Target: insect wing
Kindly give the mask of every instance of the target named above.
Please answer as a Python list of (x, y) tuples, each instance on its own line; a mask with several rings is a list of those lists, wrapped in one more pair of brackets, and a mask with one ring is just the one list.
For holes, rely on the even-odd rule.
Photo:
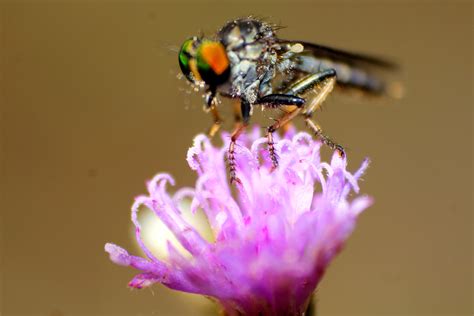
[(375, 67), (383, 69), (395, 71), (400, 67), (397, 64), (391, 61), (377, 57), (356, 53), (349, 52), (325, 46), (317, 44), (301, 41), (279, 40), (279, 45), (289, 47), (298, 44), (304, 45), (304, 53), (313, 55), (318, 58), (326, 58), (337, 62), (341, 62), (353, 66), (365, 68), (368, 67)]

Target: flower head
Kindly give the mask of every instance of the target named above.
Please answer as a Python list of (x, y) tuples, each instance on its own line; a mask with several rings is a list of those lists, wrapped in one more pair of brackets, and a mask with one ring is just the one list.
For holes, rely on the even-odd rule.
[[(346, 170), (346, 159), (335, 153), (330, 163), (322, 162), (320, 158), (320, 144), (305, 133), (289, 134), (277, 141), (275, 146), (279, 157), (279, 167), (274, 170), (266, 150), (266, 142), (257, 129), (240, 138), (236, 150), (237, 175), (241, 183), (237, 183), (234, 195), (227, 177), (225, 158), (228, 142), (225, 134), (223, 147), (214, 147), (206, 136), (198, 135), (188, 152), (187, 159), (190, 167), (198, 173), (198, 179), (194, 189), (187, 188), (179, 190), (172, 196), (167, 192), (166, 183), (174, 184), (174, 180), (167, 174), (158, 174), (148, 185), (148, 195), (137, 197), (132, 209), (132, 220), (136, 228), (136, 239), (148, 258), (132, 256), (126, 250), (109, 243), (105, 247), (112, 261), (120, 265), (131, 266), (141, 271), (128, 285), (135, 288), (142, 288), (157, 282), (177, 290), (204, 295), (216, 299), (228, 315), (302, 315), (306, 308), (310, 296), (315, 289), (331, 259), (337, 254), (352, 231), (358, 214), (371, 204), (371, 198), (361, 195), (349, 201), (348, 196), (351, 191), (359, 193), (358, 180), (369, 164), (365, 160), (358, 171), (352, 174)], [(141, 236), (141, 228), (136, 216), (140, 205), (146, 206), (170, 229), (184, 248), (191, 254), (190, 258), (183, 256), (172, 244), (168, 242), (168, 260), (159, 260), (145, 245)], [(203, 210), (213, 231), (215, 240), (210, 242), (203, 238), (198, 231), (184, 220), (179, 205), (183, 198), (192, 198), (191, 211)]]

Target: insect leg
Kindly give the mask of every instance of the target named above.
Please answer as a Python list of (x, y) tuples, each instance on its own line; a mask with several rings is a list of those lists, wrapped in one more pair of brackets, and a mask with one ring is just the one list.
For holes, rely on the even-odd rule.
[(274, 146), (273, 137), (273, 133), (280, 127), (285, 125), (289, 122), (296, 116), (300, 113), (305, 102), (304, 99), (294, 95), (288, 94), (270, 94), (259, 99), (257, 103), (265, 107), (270, 108), (276, 108), (284, 106), (296, 106), (297, 108), (289, 112), (287, 112), (271, 126), (267, 128), (267, 143), (270, 156), (273, 166), (276, 167), (278, 166), (278, 161)]
[(318, 124), (314, 123), (311, 119), (313, 112), (320, 108), (321, 105), (333, 89), (336, 82), (336, 73), (332, 68), (324, 71), (304, 77), (298, 81), (287, 90), (292, 93), (298, 95), (302, 94), (309, 97), (309, 91), (314, 94), (309, 98), (308, 103), (303, 113), (306, 125), (312, 132), (315, 136), (321, 139), (323, 143), (332, 149), (338, 151), (342, 157), (346, 155), (343, 147), (332, 140), (328, 136), (323, 133), (321, 128)]
[(235, 150), (236, 142), (240, 134), (244, 131), (247, 126), (250, 119), (252, 107), (248, 101), (242, 98), (240, 106), (241, 106), (242, 123), (237, 125), (231, 135), (231, 140), (228, 151), (228, 162), (229, 166), (230, 180), (231, 184), (234, 182), (242, 183), (237, 177), (236, 174)]
[(216, 90), (214, 89), (210, 89), (205, 96), (205, 110), (211, 112), (213, 123), (209, 129), (207, 134), (211, 137), (213, 137), (217, 132), (220, 128), (222, 121), (221, 117), (217, 109), (216, 100)]
[(212, 137), (217, 133), (221, 126), (222, 122), (222, 120), (216, 106), (214, 105), (210, 107), (210, 111), (212, 115), (213, 123), (209, 129), (208, 131), (208, 135), (211, 137)]
[(306, 99), (306, 107), (304, 113), (311, 114), (319, 108), (333, 89), (336, 83), (336, 71), (333, 69), (328, 69), (317, 73), (308, 75), (300, 79), (290, 86), (285, 92), (285, 94), (289, 94), (301, 96)]
[(303, 108), (299, 107), (294, 110), (290, 112), (285, 113), (284, 115), (273, 124), (269, 127), (267, 129), (267, 143), (270, 156), (274, 168), (278, 167), (278, 160), (277, 155), (275, 151), (273, 139), (273, 134), (276, 130), (285, 125), (289, 123), (292, 119), (298, 115), (299, 115)]
[(326, 135), (323, 132), (320, 126), (316, 123), (311, 120), (311, 116), (306, 114), (305, 115), (305, 121), (306, 125), (312, 132), (316, 137), (320, 138), (323, 143), (332, 149), (338, 151), (341, 157), (345, 157), (345, 151), (343, 147), (335, 142), (330, 138)]
[[(306, 76), (298, 80), (285, 90), (283, 94), (279, 94), (271, 95), (261, 98), (260, 102), (266, 106), (275, 108), (284, 105), (294, 105), (298, 107), (294, 110), (286, 113), (274, 124), (267, 128), (267, 141), (269, 153), (274, 167), (278, 167), (278, 161), (274, 146), (273, 137), (273, 133), (280, 127), (285, 125), (302, 112), (306, 115), (310, 116), (313, 111), (318, 108), (332, 90), (336, 82), (336, 73), (333, 69), (329, 69), (317, 73)], [(306, 100), (300, 97), (301, 95), (306, 98)], [(271, 102), (265, 102), (268, 98)], [(306, 105), (303, 111), (303, 104)]]
[(303, 106), (306, 100), (302, 98), (294, 95), (290, 93), (286, 94), (272, 94), (264, 96), (258, 99), (257, 102), (258, 104), (263, 106), (267, 108), (275, 108), (283, 106), (293, 105), (299, 107)]
[(235, 100), (233, 100), (233, 106), (234, 122), (238, 125), (241, 123), (242, 119), (241, 113), (241, 109), (240, 102)]
[[(279, 108), (285, 113), (280, 116), (278, 120), (283, 119), (284, 115), (295, 110), (295, 107), (299, 107), (305, 104), (305, 99), (293, 95), (283, 94), (273, 94), (262, 97), (257, 102), (267, 108)], [(288, 130), (291, 124), (288, 120), (286, 124), (282, 124), (280, 128), (282, 128), (284, 133)]]

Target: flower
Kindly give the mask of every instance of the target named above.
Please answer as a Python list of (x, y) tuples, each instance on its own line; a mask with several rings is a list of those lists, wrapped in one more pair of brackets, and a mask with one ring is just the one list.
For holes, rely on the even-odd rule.
[[(113, 244), (106, 244), (105, 249), (116, 264), (132, 267), (141, 271), (128, 285), (135, 288), (142, 288), (158, 282), (172, 289), (205, 295), (219, 302), (227, 315), (302, 315), (306, 309), (309, 299), (331, 260), (341, 249), (354, 227), (357, 216), (372, 203), (371, 197), (359, 196), (348, 201), (349, 192), (359, 193), (358, 181), (368, 165), (368, 160), (364, 161), (358, 171), (352, 174), (346, 170), (346, 158), (334, 152), (330, 164), (320, 160), (320, 143), (305, 133), (289, 133), (277, 141), (275, 145), (279, 158), (279, 168), (273, 169), (266, 148), (266, 138), (262, 138), (257, 127), (251, 133), (241, 136), (236, 147), (237, 175), (241, 183), (235, 184), (235, 194), (226, 175), (225, 157), (228, 146), (228, 135), (223, 135), (224, 147), (214, 147), (206, 136), (198, 135), (188, 152), (187, 159), (190, 167), (198, 173), (195, 189), (184, 188), (171, 195), (166, 190), (167, 183), (174, 184), (174, 180), (168, 174), (158, 174), (148, 184), (148, 195), (137, 197), (132, 209), (132, 220), (136, 228), (136, 238), (148, 259), (130, 255), (127, 251)], [(190, 259), (184, 256), (168, 241), (168, 260), (159, 260), (145, 245), (141, 236), (141, 228), (137, 218), (138, 208), (143, 205), (150, 209), (173, 233), (182, 246), (191, 254)], [(216, 239), (210, 243), (183, 219), (179, 201), (191, 197), (191, 212), (202, 209), (206, 216)]]

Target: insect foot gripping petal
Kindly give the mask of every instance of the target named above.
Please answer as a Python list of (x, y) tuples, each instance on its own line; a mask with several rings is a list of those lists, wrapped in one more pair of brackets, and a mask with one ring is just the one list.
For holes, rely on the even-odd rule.
[(346, 156), (345, 150), (342, 145), (336, 144), (335, 143), (335, 148), (338, 152), (341, 158), (345, 158)]
[(237, 177), (236, 172), (236, 167), (237, 167), (236, 163), (235, 150), (236, 142), (239, 136), (245, 129), (247, 125), (246, 121), (243, 123), (238, 125), (233, 132), (231, 136), (231, 140), (229, 145), (228, 154), (227, 158), (228, 158), (229, 173), (230, 177), (230, 182), (231, 184), (236, 183), (241, 183), (240, 179)]
[(241, 180), (237, 177), (236, 173), (236, 169), (235, 150), (235, 141), (231, 140), (231, 142), (229, 146), (228, 155), (228, 163), (229, 169), (230, 183), (232, 184), (237, 183), (241, 184)]
[(278, 154), (277, 156), (274, 144), (275, 145), (273, 138), (273, 132), (276, 130), (274, 130), (271, 125), (267, 130), (267, 140), (268, 150), (273, 167), (273, 169), (276, 169), (278, 166)]
[(312, 121), (310, 115), (306, 115), (305, 117), (305, 121), (306, 125), (316, 137), (320, 139), (325, 145), (334, 150), (337, 150), (340, 156), (340, 157), (344, 158), (346, 155), (345, 150), (343, 146), (333, 141), (331, 138), (324, 134), (320, 126)]
[(259, 99), (257, 103), (267, 108), (276, 108), (290, 105), (291, 106), (296, 106), (297, 109), (287, 113), (277, 120), (274, 124), (267, 128), (267, 142), (269, 154), (271, 159), (272, 163), (274, 169), (278, 167), (278, 157), (274, 145), (273, 137), (273, 133), (279, 129), (280, 127), (284, 126), (300, 113), (304, 104), (305, 104), (305, 99), (299, 97), (294, 95), (288, 94), (270, 94)]
[(283, 126), (290, 122), (290, 121), (298, 115), (299, 115), (303, 108), (301, 107), (303, 103), (302, 102), (301, 106), (292, 111), (285, 114), (272, 125), (267, 129), (267, 141), (268, 149), (272, 163), (274, 168), (278, 167), (278, 158), (275, 149), (273, 139), (273, 133)]
[(242, 117), (242, 123), (237, 125), (231, 135), (231, 141), (229, 145), (228, 156), (228, 163), (229, 167), (230, 179), (231, 184), (234, 183), (241, 183), (240, 179), (237, 178), (236, 173), (236, 165), (235, 150), (236, 142), (239, 136), (245, 129), (248, 125), (252, 112), (252, 106), (246, 99), (242, 99), (240, 104)]

